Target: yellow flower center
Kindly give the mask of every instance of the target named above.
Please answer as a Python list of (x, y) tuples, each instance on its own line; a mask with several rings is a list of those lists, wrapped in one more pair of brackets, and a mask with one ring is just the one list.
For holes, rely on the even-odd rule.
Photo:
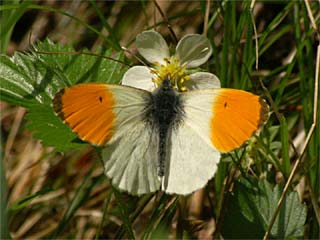
[(190, 80), (190, 76), (186, 73), (186, 66), (181, 66), (181, 65), (178, 58), (174, 56), (171, 56), (170, 59), (165, 58), (165, 64), (161, 64), (157, 63), (154, 64), (155, 68), (155, 69), (151, 70), (151, 73), (156, 75), (156, 77), (151, 80), (159, 87), (164, 79), (168, 78), (171, 82), (174, 89), (181, 92), (188, 90), (187, 89), (184, 82)]

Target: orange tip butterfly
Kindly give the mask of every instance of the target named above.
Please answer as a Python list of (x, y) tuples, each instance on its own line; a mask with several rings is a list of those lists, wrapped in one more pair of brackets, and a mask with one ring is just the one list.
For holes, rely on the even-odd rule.
[(221, 154), (239, 147), (251, 137), (268, 119), (269, 108), (265, 101), (258, 96), (245, 91), (232, 89), (205, 89), (182, 92), (175, 91), (171, 85), (170, 79), (164, 79), (160, 87), (151, 92), (127, 86), (94, 83), (81, 84), (66, 88), (57, 93), (53, 100), (53, 109), (60, 117), (81, 139), (94, 145), (102, 147), (102, 157), (104, 164), (105, 174), (111, 179), (114, 186), (135, 195), (139, 195), (160, 190), (170, 193), (186, 195), (205, 186), (215, 173)]

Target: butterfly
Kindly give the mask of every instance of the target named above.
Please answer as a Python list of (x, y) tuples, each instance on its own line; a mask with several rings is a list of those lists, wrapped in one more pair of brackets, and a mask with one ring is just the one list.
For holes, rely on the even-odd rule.
[(78, 84), (61, 90), (55, 96), (53, 100), (53, 108), (56, 113), (82, 140), (100, 147), (106, 176), (111, 179), (113, 185), (119, 189), (126, 191), (134, 195), (139, 195), (160, 190), (171, 193), (187, 195), (205, 186), (209, 180), (213, 177), (222, 153), (231, 151), (239, 147), (249, 139), (268, 119), (269, 108), (266, 102), (258, 96), (248, 92), (240, 90), (223, 88), (194, 90), (185, 92), (177, 92), (173, 87), (169, 77), (166, 77), (158, 88), (152, 92), (127, 86), (97, 83)]

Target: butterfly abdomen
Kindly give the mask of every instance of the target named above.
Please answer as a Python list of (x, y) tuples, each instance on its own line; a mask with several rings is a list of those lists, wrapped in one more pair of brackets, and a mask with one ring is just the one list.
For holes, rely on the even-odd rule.
[(165, 79), (163, 82), (161, 87), (152, 94), (152, 101), (150, 110), (149, 114), (149, 118), (158, 131), (159, 138), (158, 159), (158, 176), (160, 177), (164, 176), (165, 166), (165, 161), (167, 153), (168, 145), (170, 138), (172, 129), (176, 128), (181, 120), (183, 115), (182, 104), (179, 96), (176, 91), (172, 88), (169, 80)]

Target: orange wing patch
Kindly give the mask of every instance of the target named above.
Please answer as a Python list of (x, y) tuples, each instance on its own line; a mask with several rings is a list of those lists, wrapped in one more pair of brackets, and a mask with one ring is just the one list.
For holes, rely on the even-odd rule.
[(56, 94), (53, 100), (53, 108), (63, 121), (69, 125), (76, 134), (83, 140), (96, 145), (104, 145), (107, 141), (111, 139), (115, 121), (115, 114), (113, 110), (115, 103), (112, 93), (105, 84), (80, 84), (62, 90)]
[(239, 147), (245, 142), (265, 123), (268, 118), (269, 107), (263, 99), (251, 93), (245, 91), (230, 89), (220, 89), (213, 103), (213, 116), (210, 122), (211, 134), (210, 136), (212, 143), (217, 150), (221, 152), (227, 152)]

